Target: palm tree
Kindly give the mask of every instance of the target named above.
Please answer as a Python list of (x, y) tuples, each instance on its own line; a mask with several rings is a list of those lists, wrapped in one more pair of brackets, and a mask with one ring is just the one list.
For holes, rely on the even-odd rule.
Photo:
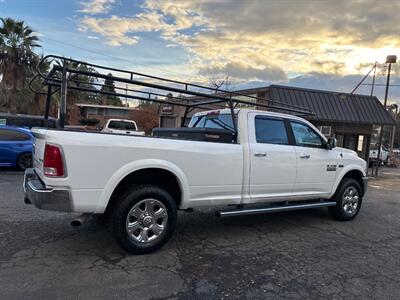
[(0, 28), (0, 74), (2, 75), (1, 88), (8, 99), (7, 104), (8, 111), (15, 113), (16, 108), (14, 100), (18, 89), (22, 88), (25, 84), (27, 75), (32, 72), (32, 70), (38, 61), (38, 56), (33, 52), (33, 48), (40, 47), (38, 43), (39, 39), (31, 28), (25, 25), (23, 21), (17, 21), (11, 18), (0, 18), (2, 25)]

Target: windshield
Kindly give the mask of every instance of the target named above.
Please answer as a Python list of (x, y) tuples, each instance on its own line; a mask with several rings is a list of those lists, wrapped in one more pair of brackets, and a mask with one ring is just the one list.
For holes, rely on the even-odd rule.
[(234, 128), (231, 114), (206, 114), (208, 115), (193, 116), (188, 126), (188, 127), (201, 128), (211, 128), (224, 129), (232, 131), (234, 131)]
[[(377, 143), (371, 143), (370, 148), (370, 150), (378, 150), (379, 148), (379, 144)], [(383, 144), (381, 149), (384, 151), (388, 151), (389, 148), (384, 145)]]
[(134, 123), (133, 122), (119, 121), (110, 121), (108, 128), (112, 129), (121, 130), (129, 130), (136, 131), (136, 127)]

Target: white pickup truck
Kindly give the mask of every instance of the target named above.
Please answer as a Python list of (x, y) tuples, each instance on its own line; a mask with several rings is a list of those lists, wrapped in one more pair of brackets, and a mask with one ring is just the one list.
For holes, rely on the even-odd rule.
[[(369, 155), (370, 163), (372, 166), (372, 163), (377, 161), (379, 149), (379, 146), (377, 145), (371, 145), (371, 150), (370, 148)], [(387, 164), (389, 156), (389, 151), (388, 151), (382, 146), (381, 145), (380, 160), (380, 164)]]
[[(172, 138), (130, 136), (99, 133), (87, 133), (36, 128), (32, 130), (36, 139), (34, 147), (34, 168), (26, 171), (24, 183), (25, 202), (41, 209), (83, 213), (84, 215), (105, 214), (109, 216), (113, 233), (119, 244), (129, 252), (139, 254), (151, 252), (161, 247), (172, 235), (177, 221), (177, 210), (190, 210), (201, 207), (216, 207), (219, 217), (319, 207), (328, 207), (331, 214), (338, 220), (351, 220), (358, 214), (366, 188), (366, 163), (354, 151), (335, 147), (335, 139), (327, 139), (309, 122), (299, 117), (264, 111), (239, 109), (235, 111), (237, 123), (237, 136), (230, 142), (188, 140)], [(233, 119), (229, 109), (198, 113), (192, 117), (188, 130), (207, 128), (225, 130), (233, 127)], [(219, 135), (206, 133), (211, 139)]]
[(136, 122), (132, 120), (114, 119), (109, 119), (102, 130), (102, 132), (107, 133), (125, 134), (130, 135), (137, 135), (141, 136), (145, 135), (145, 131), (138, 131), (138, 128)]

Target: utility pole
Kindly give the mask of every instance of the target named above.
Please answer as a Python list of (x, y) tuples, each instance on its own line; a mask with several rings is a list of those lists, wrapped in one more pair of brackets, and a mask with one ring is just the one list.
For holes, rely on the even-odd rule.
[(390, 142), (390, 149), (389, 156), (391, 164), (392, 164), (393, 151), (394, 145), (395, 136), (397, 123), (398, 110), (399, 106), (396, 104), (392, 104), (390, 107), (390, 108), (393, 112), (394, 109), (395, 117), (394, 115), (395, 124), (393, 125)]
[(375, 62), (374, 67), (374, 71), (372, 81), (371, 90), (371, 94), (369, 95), (373, 96), (375, 82), (376, 72), (377, 62)]
[[(390, 77), (391, 67), (392, 63), (396, 63), (397, 59), (397, 55), (390, 55), (386, 57), (386, 62), (388, 65), (388, 69), (386, 87), (385, 92), (384, 105), (384, 109), (386, 109), (387, 103), (388, 94), (390, 82)], [(383, 131), (384, 127), (385, 126), (381, 125), (379, 142), (378, 146), (378, 150), (377, 163), (375, 174), (377, 177), (380, 163), (380, 158), (382, 145), (383, 135)]]
[(227, 90), (228, 92), (229, 87), (228, 87), (230, 83), (229, 81), (229, 77), (227, 76), (226, 75), (225, 82), (225, 86), (226, 84), (225, 90)]

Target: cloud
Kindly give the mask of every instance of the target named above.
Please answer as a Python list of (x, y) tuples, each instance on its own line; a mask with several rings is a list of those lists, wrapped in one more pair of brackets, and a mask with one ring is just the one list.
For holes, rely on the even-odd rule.
[(205, 67), (200, 69), (199, 73), (206, 76), (217, 76), (221, 77), (226, 76), (232, 77), (237, 80), (241, 80), (252, 81), (250, 80), (266, 81), (270, 82), (271, 81), (284, 80), (288, 79), (285, 73), (280, 67), (268, 65), (263, 67), (255, 68), (249, 65), (245, 65), (240, 63), (229, 63), (220, 67)]
[(80, 22), (80, 30), (85, 31), (90, 30), (90, 31), (106, 37), (108, 44), (112, 46), (119, 46), (124, 44), (128, 45), (132, 45), (137, 43), (140, 38), (133, 33), (144, 32), (148, 32), (164, 30), (169, 26), (163, 23), (161, 15), (155, 13), (149, 13), (145, 14), (139, 14), (131, 18), (113, 16), (106, 18), (84, 17)]
[(87, 0), (85, 1), (81, 1), (80, 4), (82, 8), (79, 12), (90, 14), (99, 14), (108, 12), (111, 8), (111, 5), (117, 0)]
[[(198, 76), (228, 76), (242, 80), (281, 81), (294, 79), (305, 73), (301, 78), (305, 84), (309, 77), (314, 80), (328, 80), (326, 76), (343, 77), (350, 81), (350, 75), (366, 73), (376, 60), (383, 61), (387, 54), (395, 54), (399, 52), (400, 40), (398, 33), (398, 12), (400, 8), (400, 1), (382, 1), (378, 3), (367, 0), (348, 1), (344, 0), (328, 1), (290, 0), (276, 1), (218, 1), (206, 0), (194, 1), (150, 0), (142, 3), (138, 13), (121, 16), (85, 16), (80, 21), (80, 30), (89, 31), (105, 38), (106, 43), (113, 46), (130, 45), (139, 45), (141, 33), (156, 32), (165, 42), (168, 47), (179, 46), (188, 54), (190, 67), (198, 72)], [(341, 87), (338, 81), (332, 86)], [(399, 73), (396, 67), (393, 73)]]

